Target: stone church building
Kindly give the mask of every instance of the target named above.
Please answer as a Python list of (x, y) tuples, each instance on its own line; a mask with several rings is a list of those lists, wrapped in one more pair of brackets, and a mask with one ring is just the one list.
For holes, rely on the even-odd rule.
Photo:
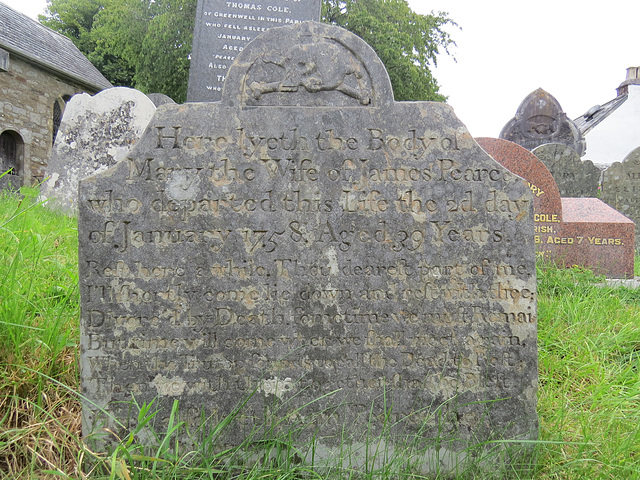
[(11, 169), (11, 174), (0, 179), (0, 185), (34, 184), (43, 180), (45, 169), (66, 103), (74, 94), (83, 92), (94, 94), (112, 85), (89, 61), (68, 38), (40, 24), (0, 2), (0, 173)]

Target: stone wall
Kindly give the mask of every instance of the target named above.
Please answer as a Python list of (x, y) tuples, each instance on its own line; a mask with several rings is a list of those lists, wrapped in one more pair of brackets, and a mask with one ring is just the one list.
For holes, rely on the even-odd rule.
[(10, 54), (8, 71), (0, 71), (0, 133), (9, 132), (17, 139), (17, 149), (19, 172), (23, 176), (25, 184), (31, 184), (43, 180), (47, 161), (50, 156), (52, 147), (53, 117), (54, 105), (56, 101), (64, 110), (64, 101), (77, 93), (84, 92), (93, 94), (97, 91), (88, 90), (76, 83), (62, 78), (16, 55)]

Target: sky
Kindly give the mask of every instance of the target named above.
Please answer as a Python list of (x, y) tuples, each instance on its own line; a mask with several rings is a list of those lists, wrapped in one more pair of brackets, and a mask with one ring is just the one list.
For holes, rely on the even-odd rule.
[(519, 105), (529, 93), (540, 87), (555, 97), (569, 118), (575, 119), (597, 104), (603, 104), (616, 97), (616, 89), (626, 78), (626, 68), (640, 65), (640, 37), (637, 24), (640, 13), (640, 2), (633, 0), (611, 2), (578, 0), (537, 0), (533, 2), (513, 0), (408, 0), (412, 9), (420, 14), (442, 11), (458, 23), (461, 29), (447, 28), (457, 45), (450, 51), (456, 59), (442, 54), (434, 74), (440, 86), (440, 92), (448, 97), (448, 102), (474, 137), (488, 136), (497, 137), (505, 124), (514, 116)]
[[(512, 118), (523, 99), (537, 88), (542, 88), (556, 98), (569, 118), (577, 118), (594, 105), (605, 103), (616, 96), (616, 87), (625, 80), (627, 67), (640, 66), (640, 36), (637, 25), (640, 14), (640, 3), (636, 0), (620, 0), (615, 3), (579, 0), (538, 0), (531, 2), (512, 0), (409, 0), (410, 7), (418, 13), (445, 12), (460, 26), (446, 28), (458, 45), (450, 49), (451, 56), (441, 52), (434, 75), (440, 86), (440, 92), (448, 97), (448, 102), (473, 136), (497, 137), (505, 124)], [(0, 0), (17, 10), (34, 18), (46, 8), (46, 0)]]

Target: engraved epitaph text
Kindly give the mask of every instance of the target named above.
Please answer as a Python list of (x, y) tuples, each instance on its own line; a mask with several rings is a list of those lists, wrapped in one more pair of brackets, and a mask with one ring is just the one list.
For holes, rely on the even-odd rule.
[(187, 97), (188, 102), (217, 101), (222, 98), (222, 88), (230, 66), (233, 61), (249, 42), (261, 33), (271, 28), (291, 25), (310, 20), (320, 21), (320, 0), (268, 0), (264, 2), (258, 1), (198, 0), (197, 11)]

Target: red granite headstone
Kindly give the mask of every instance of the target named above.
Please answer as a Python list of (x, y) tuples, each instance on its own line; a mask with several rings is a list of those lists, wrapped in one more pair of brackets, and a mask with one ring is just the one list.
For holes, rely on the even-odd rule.
[(561, 198), (556, 184), (548, 168), (532, 153), (519, 145), (505, 140), (492, 138), (475, 138), (479, 145), (497, 161), (514, 173), (522, 177), (534, 192), (534, 214), (537, 255), (543, 258), (565, 266), (580, 266), (592, 269), (597, 274), (603, 274), (612, 278), (631, 278), (634, 274), (634, 222), (609, 206), (597, 198)]
[(559, 227), (562, 221), (562, 205), (559, 191), (551, 173), (541, 161), (528, 150), (512, 142), (495, 138), (475, 138), (479, 145), (496, 160), (512, 172), (522, 177), (529, 186), (534, 194), (534, 204), (535, 240), (538, 257), (548, 260), (553, 259), (554, 243), (560, 232)]

